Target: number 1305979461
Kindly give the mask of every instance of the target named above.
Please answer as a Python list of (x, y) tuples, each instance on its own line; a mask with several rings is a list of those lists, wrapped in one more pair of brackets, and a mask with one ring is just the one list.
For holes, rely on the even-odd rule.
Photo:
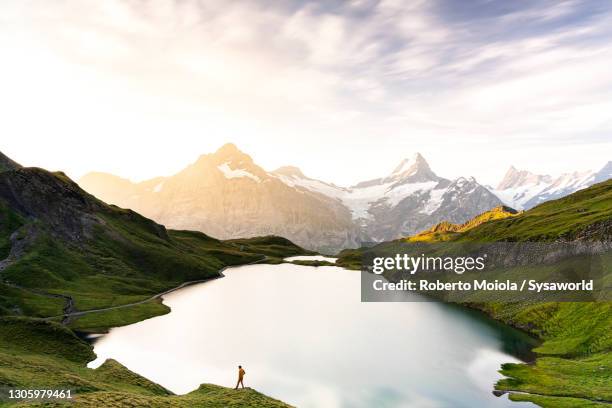
[(5, 388), (0, 394), (0, 399), (17, 400), (56, 400), (60, 399), (63, 400), (72, 399), (74, 394), (73, 394), (72, 390), (66, 389), (25, 389)]

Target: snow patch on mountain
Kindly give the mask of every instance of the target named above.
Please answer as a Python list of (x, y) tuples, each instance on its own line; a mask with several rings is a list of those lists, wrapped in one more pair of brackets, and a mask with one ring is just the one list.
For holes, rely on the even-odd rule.
[(257, 176), (243, 169), (231, 169), (228, 162), (226, 162), (216, 167), (224, 174), (226, 179), (240, 178), (247, 177), (259, 183), (261, 182), (261, 179)]
[(159, 183), (153, 188), (153, 192), (155, 193), (158, 193), (162, 191), (164, 183), (164, 181), (163, 181)]
[(491, 189), (489, 190), (499, 197), (505, 205), (515, 209), (522, 210), (525, 203), (526, 203), (537, 195), (549, 185), (545, 183), (536, 183), (538, 184), (533, 184), (500, 190)]
[(341, 198), (346, 192), (340, 187), (317, 180), (293, 175), (288, 176), (286, 175), (273, 173), (274, 175), (280, 179), (284, 183), (291, 187), (301, 187), (313, 192), (319, 193), (334, 198)]
[(444, 188), (440, 189), (432, 189), (429, 193), (429, 198), (420, 212), (423, 214), (430, 215), (440, 208), (444, 200), (444, 195), (447, 191), (447, 189)]
[(385, 195), (391, 184), (380, 184), (366, 187), (349, 190), (345, 195), (341, 197), (342, 202), (348, 207), (354, 220), (371, 218), (368, 212), (371, 205)]
[(411, 183), (403, 184), (393, 188), (388, 191), (385, 195), (387, 199), (387, 203), (394, 207), (400, 202), (408, 196), (414, 194), (427, 192), (433, 189), (439, 183), (436, 181), (427, 181), (429, 182)]

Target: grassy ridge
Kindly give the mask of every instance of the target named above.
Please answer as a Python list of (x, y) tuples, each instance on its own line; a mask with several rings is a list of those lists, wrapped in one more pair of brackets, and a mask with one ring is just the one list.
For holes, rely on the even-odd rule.
[[(610, 406), (607, 402), (612, 401), (612, 304), (608, 302), (586, 303), (491, 303), (469, 304), (485, 312), (496, 319), (529, 332), (542, 340), (542, 344), (534, 350), (540, 356), (533, 365), (505, 364), (501, 371), (507, 378), (500, 381), (495, 387), (500, 390), (522, 392), (510, 394), (510, 399), (517, 401), (531, 401), (545, 408)], [(428, 231), (419, 235), (427, 241), (487, 242), (506, 241), (555, 241), (590, 240), (609, 242), (612, 230), (612, 179), (561, 199), (545, 203), (523, 213), (478, 223), (462, 231)], [(363, 255), (368, 249), (341, 251), (337, 263), (350, 268), (360, 268)], [(604, 263), (607, 282), (610, 287), (611, 266), (610, 254), (605, 254)], [(382, 244), (375, 249), (381, 250), (390, 244)]]

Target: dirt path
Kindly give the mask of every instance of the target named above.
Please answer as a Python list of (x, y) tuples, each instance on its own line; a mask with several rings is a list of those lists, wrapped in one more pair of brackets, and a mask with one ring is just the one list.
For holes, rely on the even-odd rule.
[(191, 285), (205, 282), (223, 277), (223, 271), (231, 267), (257, 264), (267, 260), (268, 256), (262, 255), (262, 258), (249, 263), (238, 265), (226, 266), (218, 271), (219, 276), (203, 279), (185, 282), (180, 285), (137, 302), (104, 308), (81, 311), (76, 310), (73, 298), (66, 295), (60, 295), (39, 293), (42, 295), (48, 295), (54, 297), (61, 297), (65, 298), (67, 303), (64, 309), (64, 314), (45, 318), (42, 320), (50, 320), (62, 318), (61, 323), (65, 325), (70, 323), (74, 318), (92, 313), (98, 313), (113, 310), (121, 309), (143, 304), (159, 298), (167, 294)]
[[(64, 299), (66, 303), (63, 309), (64, 315), (69, 315), (75, 312), (74, 301), (72, 297), (67, 295), (60, 294), (56, 294), (28, 288), (6, 281), (2, 281), (0, 282), (6, 286), (25, 291), (41, 296), (51, 298), (57, 298)], [(62, 319), (62, 324), (66, 324), (70, 322), (67, 321), (65, 323)]]
[[(29, 292), (41, 296), (52, 298), (60, 298), (65, 300), (65, 304), (62, 315), (60, 315), (43, 318), (46, 321), (61, 318), (61, 324), (66, 325), (72, 322), (74, 318), (91, 313), (95, 313), (125, 308), (142, 304), (156, 299), (169, 293), (193, 284), (200, 283), (219, 278), (224, 276), (223, 271), (231, 266), (227, 266), (218, 271), (219, 276), (210, 278), (186, 282), (176, 287), (150, 297), (141, 301), (121, 305), (98, 309), (94, 309), (85, 311), (78, 311), (75, 305), (74, 299), (69, 295), (59, 294), (28, 288), (22, 286), (5, 280), (0, 276), (0, 283), (11, 287)], [(12, 243), (11, 249), (8, 256), (4, 259), (0, 260), (0, 273), (18, 259), (20, 258), (24, 251), (25, 243), (16, 239), (18, 231), (11, 235), (10, 239)], [(268, 259), (264, 254), (261, 258), (252, 262), (240, 265), (232, 265), (235, 266), (240, 266), (260, 263)]]

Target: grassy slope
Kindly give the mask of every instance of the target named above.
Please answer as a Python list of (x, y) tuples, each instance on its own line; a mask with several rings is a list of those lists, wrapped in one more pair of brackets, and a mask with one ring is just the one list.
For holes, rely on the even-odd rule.
[[(132, 373), (115, 362), (109, 362), (97, 370), (85, 369), (85, 363), (94, 357), (91, 346), (77, 338), (71, 330), (56, 323), (33, 320), (32, 317), (49, 317), (61, 315), (67, 300), (59, 295), (72, 297), (77, 310), (82, 311), (124, 305), (140, 301), (189, 281), (218, 277), (220, 268), (260, 261), (273, 261), (283, 257), (308, 253), (289, 241), (278, 237), (261, 237), (230, 242), (217, 240), (199, 232), (171, 231), (131, 211), (107, 205), (84, 192), (62, 173), (50, 173), (41, 169), (25, 168), (0, 174), (0, 261), (11, 255), (6, 267), (0, 271), (0, 386), (16, 386), (29, 388), (37, 386), (67, 386), (90, 394), (82, 395), (81, 405), (94, 406), (123, 406), (129, 403), (135, 406), (203, 406), (287, 406), (251, 390), (235, 395), (224, 388), (208, 385), (187, 396), (169, 396), (166, 390)], [(138, 305), (99, 313), (88, 314), (73, 321), (70, 327), (81, 330), (99, 331), (149, 318), (170, 311), (158, 299)], [(21, 248), (15, 256), (14, 248)]]
[[(141, 301), (185, 282), (217, 277), (223, 267), (259, 261), (275, 261), (283, 257), (308, 253), (286, 239), (272, 236), (231, 241), (220, 241), (198, 232), (184, 231), (170, 231), (131, 211), (107, 205), (84, 192), (61, 173), (50, 173), (40, 169), (21, 169), (17, 172), (0, 173), (5, 179), (14, 174), (40, 184), (41, 188), (56, 185), (40, 200), (57, 201), (72, 199), (75, 195), (78, 206), (41, 214), (35, 198), (25, 192), (15, 197), (0, 190), (0, 259), (6, 258), (12, 245), (19, 245), (19, 241), (25, 240), (26, 250), (0, 273), (0, 315), (20, 314), (29, 316), (46, 317), (62, 314), (64, 299), (41, 295), (42, 293), (72, 296), (76, 310), (83, 311), (118, 306)], [(168, 312), (155, 301), (127, 313), (126, 324), (147, 315)], [(26, 210), (16, 209), (12, 202), (20, 203), (27, 200), (34, 201)], [(114, 320), (109, 326), (120, 323), (121, 310), (107, 314)], [(101, 328), (101, 316), (89, 316), (81, 320), (95, 320), (93, 328)], [(74, 227), (67, 232), (61, 231), (62, 225), (72, 226), (83, 222), (82, 228)], [(76, 327), (87, 328), (87, 324), (82, 321)], [(93, 221), (82, 222), (85, 217)]]
[[(502, 373), (508, 377), (497, 384), (498, 389), (526, 392), (532, 394), (512, 394), (510, 398), (517, 401), (531, 401), (545, 408), (610, 406), (597, 400), (612, 401), (612, 303), (550, 303), (518, 304), (488, 303), (473, 305), (499, 320), (529, 332), (543, 340), (542, 344), (535, 350), (539, 356), (534, 365), (508, 364), (503, 366)], [(483, 223), (451, 237), (444, 235), (442, 240), (483, 242), (498, 241), (548, 241), (560, 239), (605, 239), (612, 217), (612, 181), (607, 181), (558, 200), (545, 203), (521, 214)], [(339, 262), (346, 267), (360, 267), (362, 250), (350, 250), (341, 252)], [(610, 259), (608, 255), (605, 262), (609, 269)], [(430, 235), (431, 242), (437, 240)]]
[[(571, 240), (575, 238), (588, 227), (600, 222), (609, 221), (612, 217), (612, 180), (608, 180), (560, 199), (544, 203), (515, 217), (508, 218), (483, 224), (462, 234), (459, 239), (473, 241), (547, 241), (563, 238)], [(590, 235), (591, 239), (602, 238), (596, 235)]]

